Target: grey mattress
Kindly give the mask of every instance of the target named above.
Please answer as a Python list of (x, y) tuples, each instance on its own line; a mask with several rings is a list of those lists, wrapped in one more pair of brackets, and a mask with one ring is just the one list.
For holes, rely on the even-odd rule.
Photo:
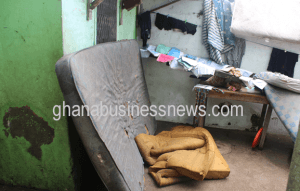
[[(60, 86), (64, 96), (66, 103), (72, 107), (76, 104), (80, 106), (85, 105), (89, 107), (90, 115), (87, 117), (87, 108), (84, 109), (84, 115), (76, 116), (72, 116), (73, 121), (93, 164), (101, 179), (109, 190), (129, 190), (134, 191), (143, 190), (144, 184), (143, 173), (144, 175), (143, 161), (138, 149), (134, 140), (135, 136), (141, 133), (147, 133), (154, 134), (156, 129), (156, 123), (154, 117), (137, 115), (137, 113), (129, 110), (131, 117), (128, 111), (128, 106), (139, 106), (146, 105), (150, 106), (150, 102), (140, 57), (139, 46), (135, 40), (117, 42), (100, 44), (62, 57), (56, 64), (56, 72)], [(122, 116), (118, 115), (113, 117), (114, 112), (105, 116), (97, 115), (95, 111), (96, 106), (100, 106), (101, 103), (114, 111), (116, 106), (124, 105), (126, 115)], [(74, 115), (79, 114), (74, 110)]]

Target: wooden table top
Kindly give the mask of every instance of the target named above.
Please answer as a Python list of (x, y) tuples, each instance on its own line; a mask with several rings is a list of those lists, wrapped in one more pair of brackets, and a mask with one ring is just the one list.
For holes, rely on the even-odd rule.
[[(224, 91), (224, 94), (220, 92), (217, 92), (213, 90), (209, 91), (209, 92), (207, 95), (207, 97), (213, 98), (224, 99), (242, 101), (255, 103), (268, 104), (269, 104), (269, 102), (266, 97), (265, 95), (261, 95), (261, 92), (258, 90), (249, 90), (244, 87), (242, 87), (242, 89), (238, 91), (231, 91), (224, 88), (220, 88), (218, 87), (216, 88), (220, 89)], [(209, 85), (206, 83), (202, 83), (200, 84)]]

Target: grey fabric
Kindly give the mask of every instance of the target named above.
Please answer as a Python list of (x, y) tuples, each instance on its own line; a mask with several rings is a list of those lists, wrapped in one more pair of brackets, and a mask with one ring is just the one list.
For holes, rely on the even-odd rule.
[[(68, 105), (87, 105), (91, 109), (93, 105), (99, 105), (101, 101), (103, 105), (112, 105), (113, 107), (123, 105), (146, 105), (150, 106), (150, 101), (141, 63), (139, 48), (135, 40), (100, 44), (63, 57), (56, 64), (56, 71), (60, 86)], [(127, 107), (125, 116), (86, 116), (86, 110), (84, 116), (72, 117), (77, 130), (94, 165), (100, 177), (109, 190), (129, 190), (134, 191), (143, 190), (144, 184), (143, 176), (144, 172), (143, 161), (138, 149), (134, 140), (135, 136), (141, 133), (147, 133), (154, 134), (156, 129), (156, 125), (154, 117), (148, 116), (144, 117), (135, 113), (130, 117), (127, 112)]]
[(236, 68), (240, 68), (242, 60), (242, 58), (245, 52), (246, 43), (244, 39), (238, 38), (236, 36), (235, 44), (234, 48), (229, 51), (225, 53), (225, 60), (226, 64), (230, 65)]

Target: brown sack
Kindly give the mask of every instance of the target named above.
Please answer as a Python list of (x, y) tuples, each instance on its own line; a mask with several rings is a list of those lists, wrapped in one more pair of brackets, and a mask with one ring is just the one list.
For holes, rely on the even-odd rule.
[(135, 140), (144, 160), (152, 166), (149, 168), (149, 172), (156, 181), (159, 186), (164, 186), (176, 183), (190, 178), (195, 180), (212, 179), (218, 179), (227, 177), (229, 175), (230, 171), (229, 167), (222, 155), (220, 153), (211, 134), (206, 129), (199, 127), (195, 128), (190, 126), (177, 126), (168, 131), (164, 131), (155, 136), (143, 134), (136, 136)]

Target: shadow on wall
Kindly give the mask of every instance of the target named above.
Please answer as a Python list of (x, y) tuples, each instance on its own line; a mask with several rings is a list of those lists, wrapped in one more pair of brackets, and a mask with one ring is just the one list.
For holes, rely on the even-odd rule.
[(68, 130), (71, 150), (73, 162), (73, 166), (72, 175), (73, 175), (76, 188), (76, 191), (83, 191), (87, 190), (92, 191), (107, 191), (107, 189), (98, 175), (92, 164), (88, 155), (80, 138), (75, 126), (71, 117), (67, 117), (68, 125)]

